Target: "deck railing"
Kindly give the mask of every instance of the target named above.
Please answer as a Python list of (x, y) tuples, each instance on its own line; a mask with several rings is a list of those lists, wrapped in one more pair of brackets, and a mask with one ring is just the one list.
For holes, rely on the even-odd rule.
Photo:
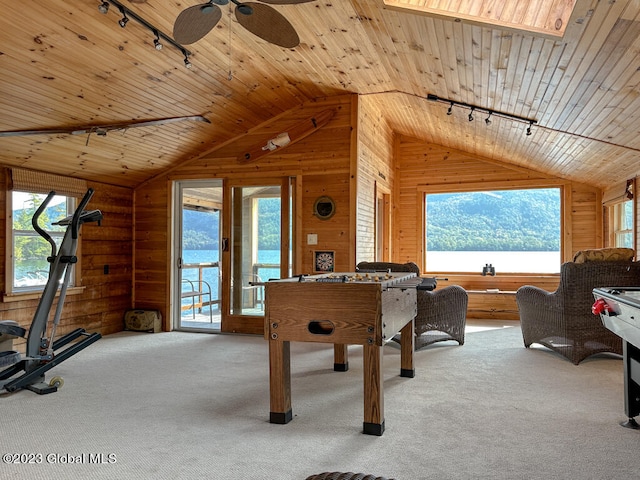
[[(211, 287), (211, 295), (196, 295), (197, 301), (185, 303), (181, 306), (183, 311), (189, 310), (193, 308), (201, 309), (208, 306), (213, 310), (220, 311), (221, 283), (220, 266), (219, 262), (204, 262), (202, 263), (189, 263), (182, 266), (183, 273), (182, 278), (202, 285), (206, 281)], [(254, 263), (251, 268), (252, 277), (264, 281), (275, 278), (280, 278), (280, 265), (272, 263)], [(258, 298), (256, 303), (262, 303), (264, 298)]]
[[(211, 286), (211, 294), (207, 302), (206, 296), (198, 295), (197, 307), (201, 309), (207, 306), (213, 311), (214, 307), (219, 311), (220, 299), (220, 281), (219, 262), (205, 262), (201, 263), (195, 263), (185, 264), (182, 266), (183, 274), (183, 279), (198, 283), (200, 285), (207, 283)], [(186, 307), (193, 307), (192, 303), (188, 305), (184, 304), (181, 309), (186, 310), (191, 309)], [(197, 270), (197, 274), (193, 275), (192, 272)], [(202, 291), (201, 287), (199, 290)]]

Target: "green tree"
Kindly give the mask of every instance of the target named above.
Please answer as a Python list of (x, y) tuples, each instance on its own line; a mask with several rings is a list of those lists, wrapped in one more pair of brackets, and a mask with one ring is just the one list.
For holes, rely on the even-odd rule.
[[(39, 206), (43, 203), (45, 196), (33, 193), (29, 193), (27, 199), (21, 206), (23, 208), (13, 209), (13, 229), (15, 233), (14, 242), (14, 257), (16, 262), (45, 259), (51, 254), (51, 248), (48, 242), (35, 232), (32, 223), (32, 219)], [(46, 208), (41, 214), (39, 218), (39, 226), (48, 232), (57, 231), (64, 231), (64, 226), (52, 225), (51, 218), (55, 218), (56, 221), (66, 216), (66, 202), (62, 201), (51, 207)]]

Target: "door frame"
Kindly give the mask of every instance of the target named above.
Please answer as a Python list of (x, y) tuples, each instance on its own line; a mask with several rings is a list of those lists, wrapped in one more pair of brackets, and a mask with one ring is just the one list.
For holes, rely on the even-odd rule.
[[(200, 330), (196, 328), (188, 328), (181, 326), (182, 308), (182, 269), (179, 262), (183, 261), (182, 256), (183, 214), (184, 197), (183, 190), (190, 188), (222, 188), (223, 194), (223, 204), (220, 213), (220, 222), (223, 222), (224, 198), (224, 180), (216, 177), (211, 179), (181, 179), (172, 181), (171, 196), (172, 213), (171, 218), (171, 239), (170, 298), (170, 325), (172, 330), (177, 329), (195, 331), (200, 331), (208, 333), (220, 333), (221, 329), (209, 328), (204, 328)], [(218, 259), (220, 273), (223, 259)], [(222, 236), (222, 231), (219, 231), (219, 246)], [(224, 295), (224, 291), (220, 287), (220, 296)], [(209, 300), (213, 302), (213, 291)], [(208, 308), (214, 308), (210, 304)]]
[[(231, 244), (232, 234), (232, 189), (240, 187), (265, 186), (280, 186), (281, 212), (281, 230), (280, 275), (282, 279), (289, 275), (291, 237), (295, 238), (295, 202), (291, 202), (292, 194), (296, 193), (295, 184), (295, 177), (266, 177), (243, 179), (227, 179), (224, 183), (223, 196), (222, 237), (223, 241), (227, 246), (221, 253), (222, 290), (221, 301), (221, 333), (264, 334), (264, 316), (252, 315), (240, 315), (231, 313), (231, 282), (232, 274), (231, 270), (232, 248)], [(295, 251), (291, 256), (295, 259)]]
[(375, 260), (381, 262), (391, 262), (391, 193), (388, 188), (377, 182), (375, 184), (375, 211), (374, 215), (375, 221), (375, 233), (374, 250)]

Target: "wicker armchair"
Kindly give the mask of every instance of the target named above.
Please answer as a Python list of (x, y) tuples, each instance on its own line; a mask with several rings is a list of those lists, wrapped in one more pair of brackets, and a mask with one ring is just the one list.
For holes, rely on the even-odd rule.
[[(460, 345), (464, 344), (468, 296), (466, 291), (459, 286), (452, 285), (439, 290), (431, 291), (425, 288), (418, 287), (417, 296), (417, 315), (415, 321), (415, 331), (416, 335), (415, 344), (416, 350), (437, 342), (451, 340), (457, 341)], [(420, 269), (415, 263), (409, 262), (404, 264), (385, 262), (362, 262), (357, 265), (357, 270), (364, 271), (380, 271), (413, 272), (420, 276)]]
[(368, 474), (348, 472), (325, 472), (320, 474), (312, 475), (306, 478), (306, 480), (395, 480), (393, 479), (388, 479), (385, 477), (380, 477)]
[(526, 348), (535, 343), (540, 344), (564, 356), (576, 365), (589, 356), (602, 352), (622, 353), (621, 339), (604, 327), (599, 317), (592, 314), (591, 307), (594, 301), (592, 290), (597, 287), (632, 286), (640, 286), (640, 262), (627, 261), (621, 262), (602, 261), (582, 263), (566, 262), (561, 267), (559, 287), (552, 293), (533, 286), (521, 286), (516, 294), (524, 343)]

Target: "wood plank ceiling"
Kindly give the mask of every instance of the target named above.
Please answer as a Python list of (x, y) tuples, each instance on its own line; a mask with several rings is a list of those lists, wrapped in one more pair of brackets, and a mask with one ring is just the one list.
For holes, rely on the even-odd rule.
[[(320, 0), (294, 5), (273, 5), (296, 28), (302, 42), (295, 48), (283, 48), (268, 43), (244, 29), (231, 13), (233, 5), (222, 6), (222, 20), (205, 38), (189, 46), (192, 69), (185, 68), (182, 53), (168, 45), (155, 51), (151, 32), (133, 21), (122, 29), (117, 22), (121, 16), (115, 7), (101, 15), (98, 0), (1, 1), (3, 14), (0, 19), (0, 131), (119, 123), (169, 117), (204, 115), (211, 123), (189, 121), (110, 132), (106, 136), (57, 134), (0, 137), (0, 163), (133, 187), (165, 170), (238, 137), (276, 115), (316, 98), (353, 92), (379, 103), (388, 123), (397, 132), (467, 152), (599, 186), (638, 175), (640, 167), (640, 0), (577, 0), (572, 14), (560, 22), (566, 29), (562, 38), (506, 26), (492, 27), (486, 21), (500, 22), (495, 8), (514, 13), (513, 2), (475, 1), (476, 10), (493, 11), (493, 20), (470, 18), (462, 8), (468, 1), (434, 1), (429, 4), (447, 13), (428, 11), (429, 1)], [(179, 12), (203, 0), (122, 0), (123, 4), (169, 36)], [(457, 106), (448, 116), (446, 104), (425, 100), (428, 94), (537, 121), (530, 136), (525, 135), (527, 124), (496, 116), (488, 126), (481, 115), (468, 122), (468, 110)], [(516, 1), (519, 9), (524, 3), (538, 11), (546, 0)], [(549, 0), (552, 8), (571, 5), (572, 1)], [(424, 11), (401, 9), (404, 4)]]

